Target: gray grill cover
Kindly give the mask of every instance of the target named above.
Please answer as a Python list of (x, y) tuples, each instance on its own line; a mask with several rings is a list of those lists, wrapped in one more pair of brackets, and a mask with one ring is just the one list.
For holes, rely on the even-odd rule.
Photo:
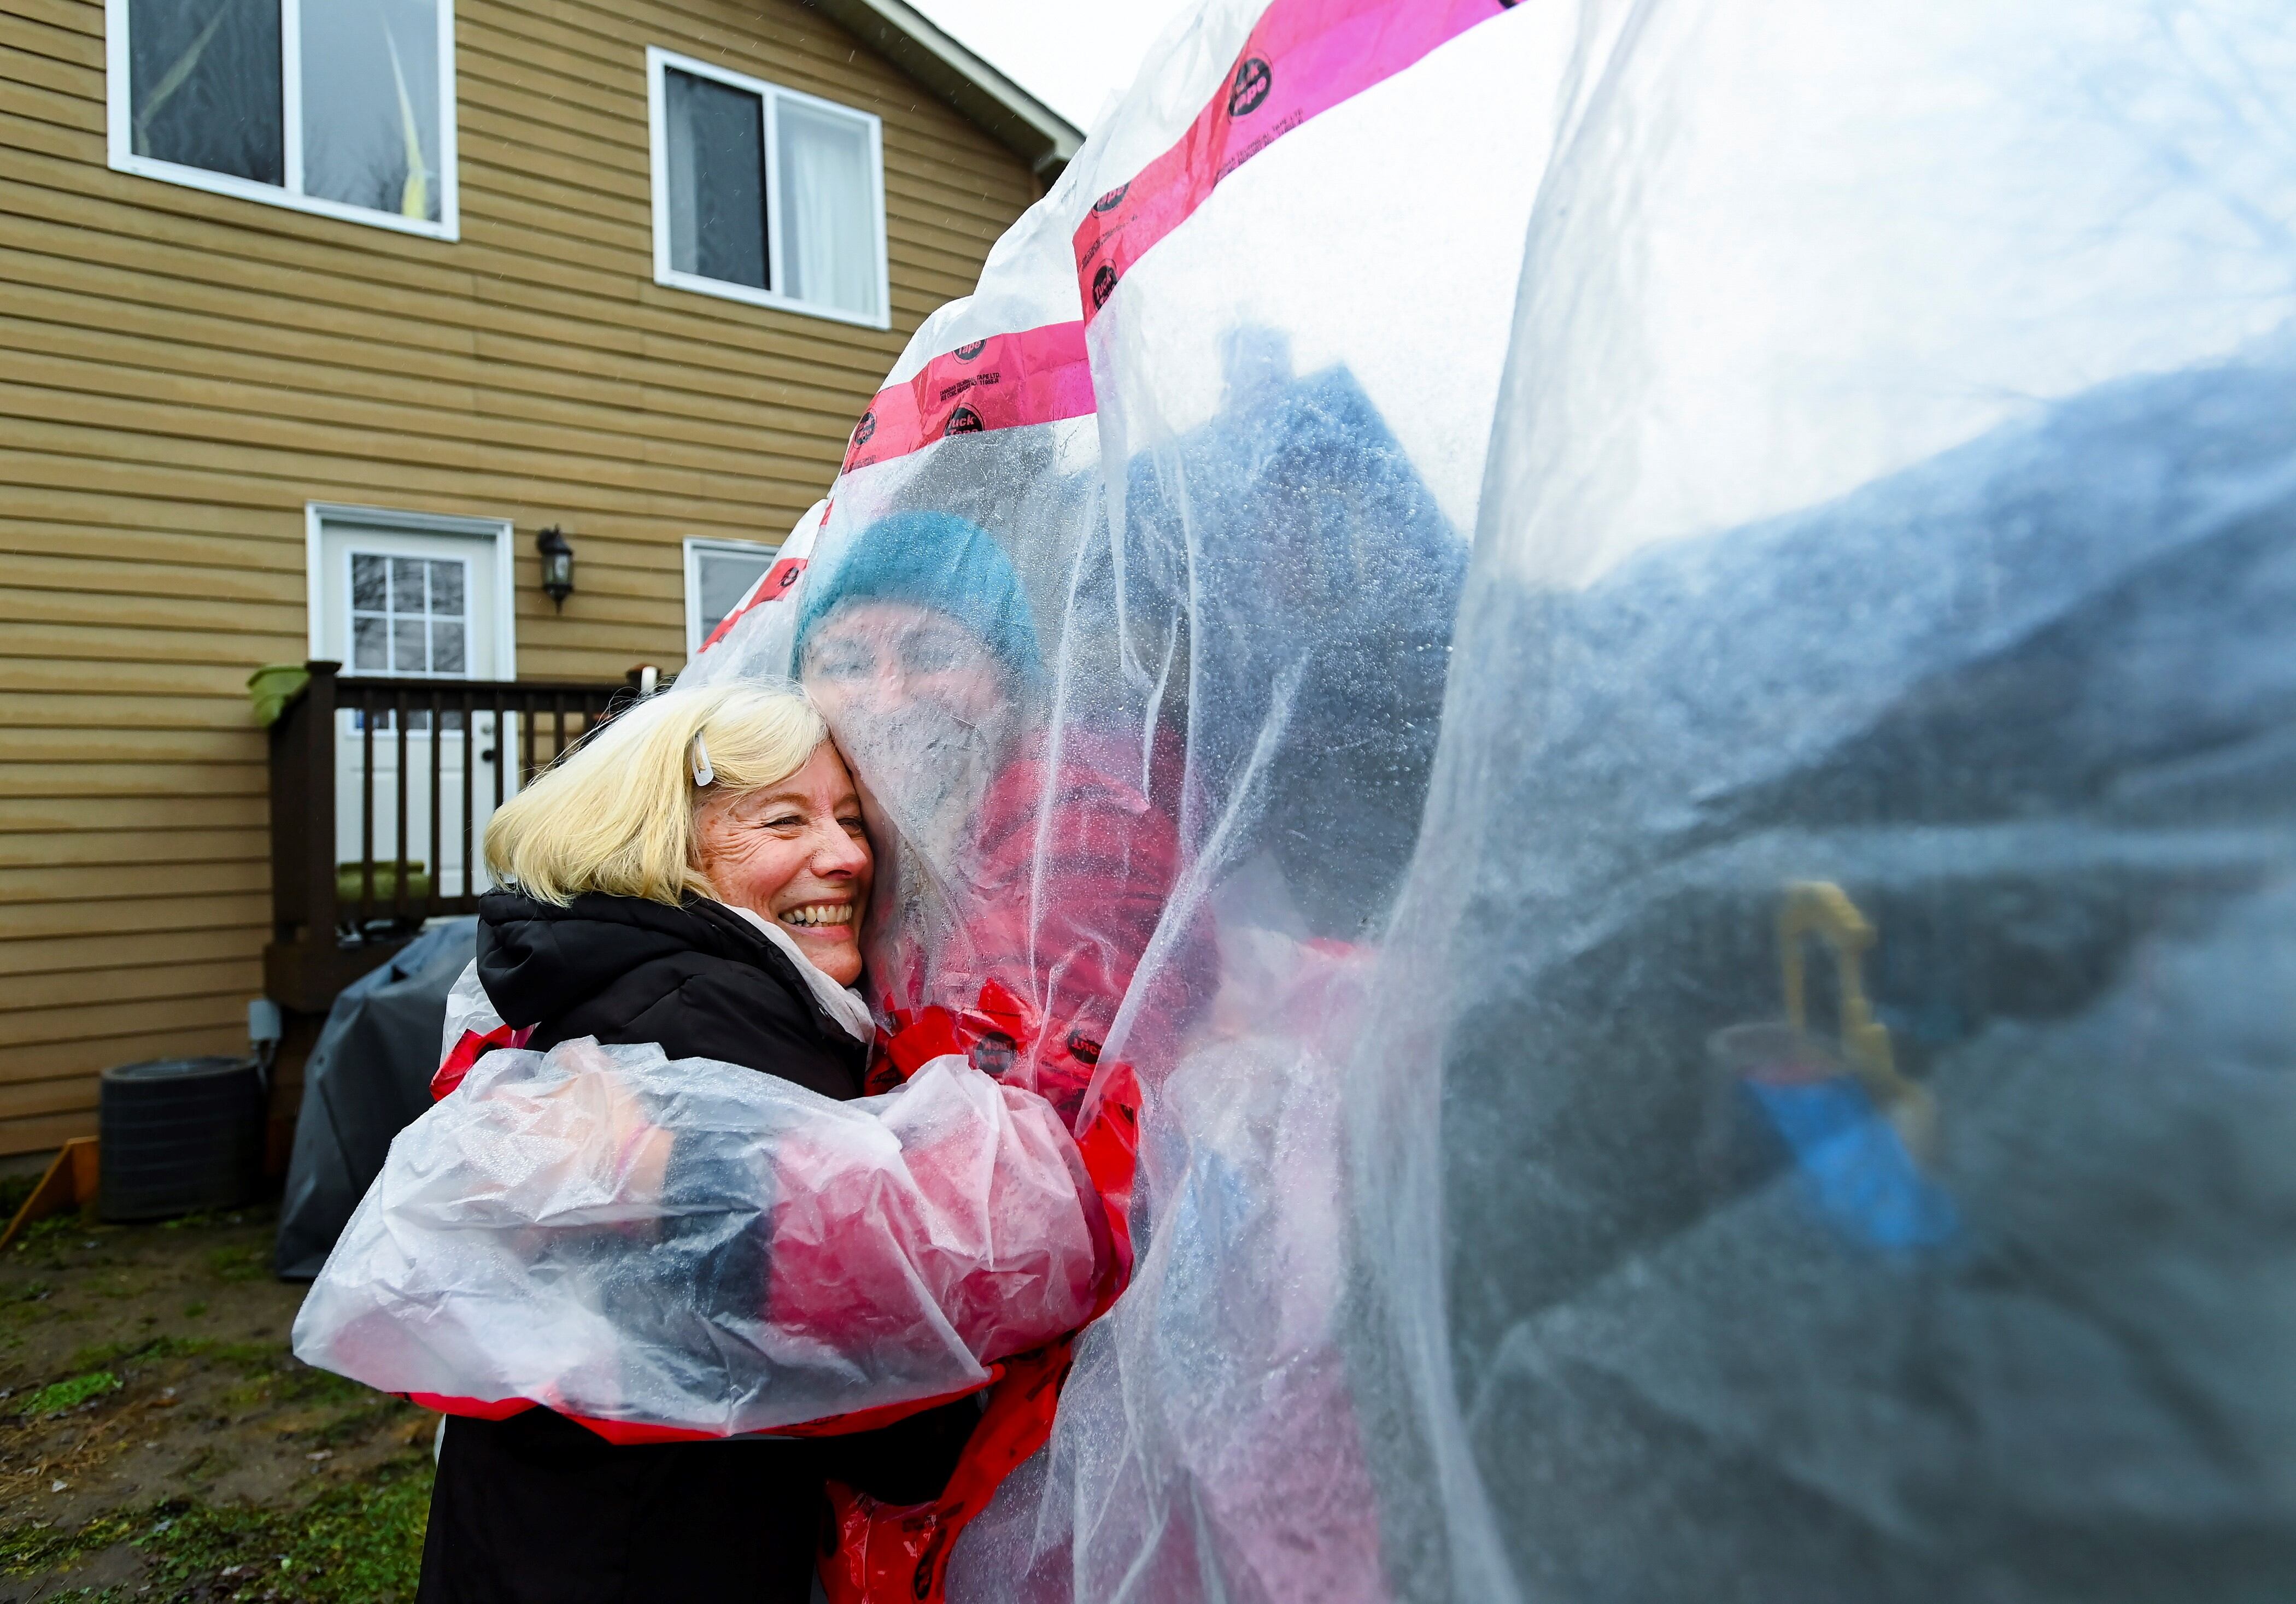
[(476, 920), (466, 918), (435, 924), (338, 995), (306, 1068), (304, 1089), (275, 1249), (275, 1272), (284, 1280), (308, 1280), (316, 1276), (346, 1223), (381, 1167), (393, 1136), (430, 1106), (430, 1082), (439, 1065), (446, 998), (456, 978), (474, 956)]

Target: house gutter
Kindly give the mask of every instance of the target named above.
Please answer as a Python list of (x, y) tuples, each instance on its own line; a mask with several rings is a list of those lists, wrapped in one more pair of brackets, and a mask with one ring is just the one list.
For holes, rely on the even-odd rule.
[(807, 4), (847, 29), (1028, 162), (1041, 184), (1049, 188), (1080, 147), (1084, 134), (902, 0), (804, 0)]

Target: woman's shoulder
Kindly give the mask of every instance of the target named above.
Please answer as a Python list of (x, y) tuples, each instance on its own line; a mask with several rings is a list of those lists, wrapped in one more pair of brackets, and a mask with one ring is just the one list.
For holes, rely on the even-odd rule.
[(711, 1059), (775, 1076), (841, 1101), (861, 1095), (868, 1048), (821, 1018), (810, 1001), (784, 993), (772, 993), (770, 1002), (752, 979), (720, 965), (686, 972), (633, 1023), (633, 1037), (660, 1043), (668, 1057)]
[(633, 969), (692, 952), (737, 959), (714, 924), (685, 909), (633, 897), (586, 893), (561, 906), (511, 890), (497, 889), (480, 897), (477, 950), (480, 979), (504, 1018), (517, 1024), (519, 1013), (539, 1017), (556, 1011)]

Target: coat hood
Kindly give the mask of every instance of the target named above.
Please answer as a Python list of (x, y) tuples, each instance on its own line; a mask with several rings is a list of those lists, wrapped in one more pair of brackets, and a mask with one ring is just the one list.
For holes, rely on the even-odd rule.
[(807, 989), (786, 957), (731, 910), (700, 898), (675, 907), (644, 899), (586, 892), (563, 907), (509, 890), (496, 890), (480, 897), (480, 973), (488, 994), (507, 1022), (520, 1027), (554, 1017), (601, 994), (634, 970), (690, 953), (745, 965), (770, 975), (796, 997), (807, 997)]

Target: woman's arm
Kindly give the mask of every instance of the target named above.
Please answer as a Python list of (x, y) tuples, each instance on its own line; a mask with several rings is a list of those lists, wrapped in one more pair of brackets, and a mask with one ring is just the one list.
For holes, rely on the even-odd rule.
[[(548, 1052), (490, 1053), (456, 1092), (404, 1133), (298, 1317), (295, 1346), (306, 1360), (387, 1390), (494, 1404), (522, 1398), (579, 1417), (699, 1436), (767, 1430), (965, 1391), (988, 1379), (983, 1362), (1062, 1334), (1088, 1317), (1106, 1261), (1093, 1199), (1078, 1185), (1070, 1138), (1040, 1099), (995, 1084), (955, 1059), (936, 1061), (899, 1093), (843, 1104), (728, 1064), (664, 1059), (659, 1050), (568, 1043)], [(653, 1134), (674, 1136), (666, 1161)]]

